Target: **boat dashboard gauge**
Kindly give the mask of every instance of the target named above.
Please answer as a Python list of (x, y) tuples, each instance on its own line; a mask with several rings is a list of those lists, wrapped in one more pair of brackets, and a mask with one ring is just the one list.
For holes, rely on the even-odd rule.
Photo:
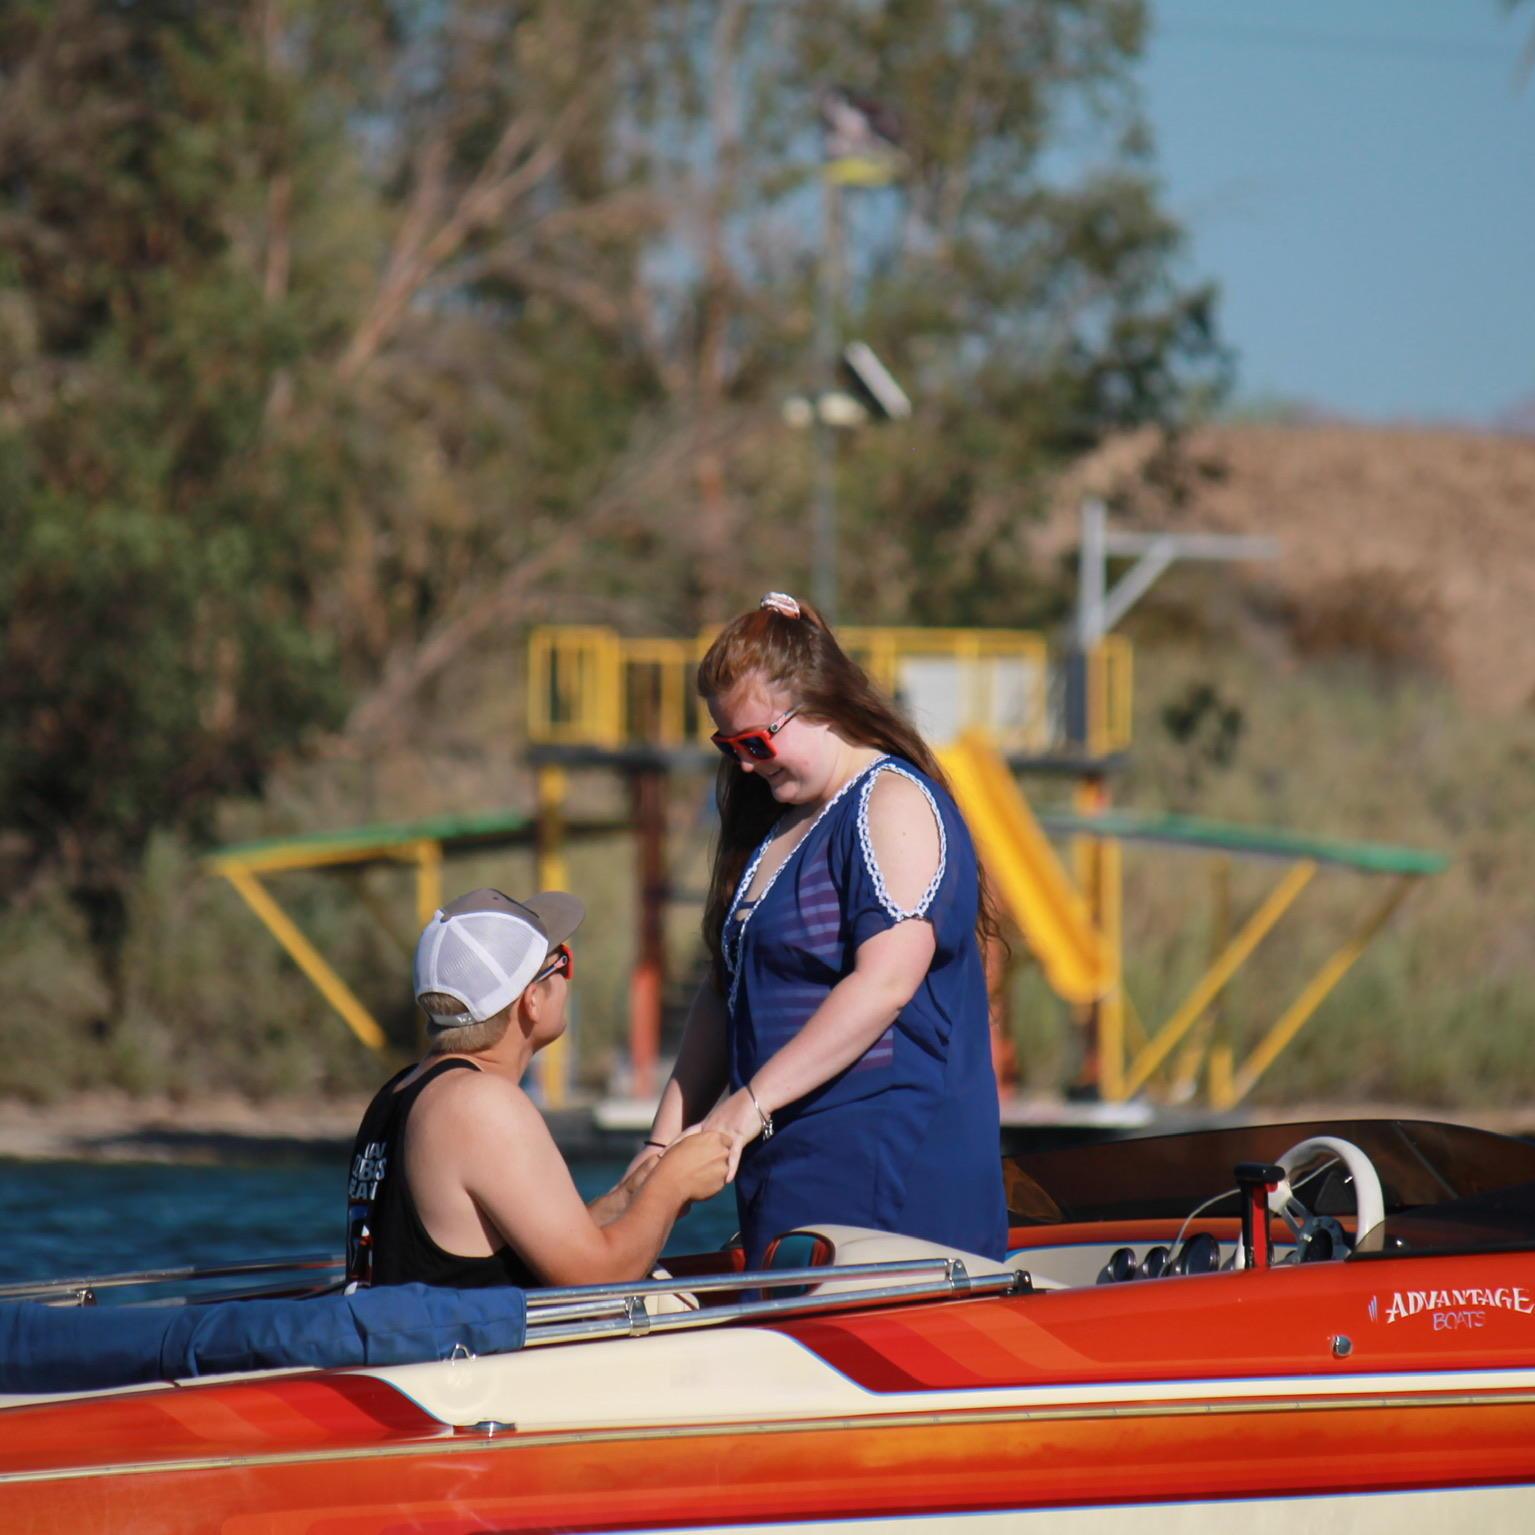
[(1099, 1274), (1097, 1282), (1101, 1284), (1127, 1282), (1136, 1276), (1137, 1260), (1134, 1250), (1129, 1247), (1120, 1247), (1114, 1251)]
[(1168, 1246), (1157, 1244), (1148, 1249), (1143, 1256), (1138, 1256), (1134, 1248), (1126, 1246), (1115, 1249), (1098, 1274), (1097, 1284), (1127, 1283), (1131, 1281), (1217, 1272), (1222, 1268), (1223, 1254), (1217, 1239), (1208, 1233), (1198, 1233), (1183, 1243), (1175, 1258)]
[(1221, 1253), (1218, 1241), (1208, 1232), (1196, 1234), (1184, 1243), (1172, 1267), (1172, 1272), (1182, 1275), (1203, 1274), (1218, 1271), (1221, 1265)]

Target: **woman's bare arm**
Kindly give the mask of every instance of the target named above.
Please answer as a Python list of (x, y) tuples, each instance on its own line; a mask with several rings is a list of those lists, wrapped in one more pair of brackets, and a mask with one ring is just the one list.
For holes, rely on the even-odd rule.
[[(663, 1092), (647, 1139), (669, 1145), (686, 1129), (704, 1119), (719, 1098), (727, 1079), (726, 1006), (709, 977), (698, 988), (689, 1012), (677, 1061)], [(658, 1147), (644, 1146), (630, 1164), (625, 1181), (661, 1151)]]

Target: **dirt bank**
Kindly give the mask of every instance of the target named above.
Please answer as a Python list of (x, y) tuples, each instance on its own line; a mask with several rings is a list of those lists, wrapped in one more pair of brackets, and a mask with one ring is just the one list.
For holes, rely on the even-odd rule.
[(1114, 439), (1066, 478), (1048, 526), (1041, 530), (1041, 553), (1060, 554), (1076, 545), (1076, 508), (1085, 494), (1124, 504), (1115, 524), (1273, 536), (1282, 546), (1273, 565), (1242, 567), (1235, 580), (1273, 588), (1285, 600), (1311, 609), (1374, 599), (1397, 610), (1375, 618), (1419, 626), (1421, 639), (1468, 702), (1496, 712), (1528, 707), (1535, 696), (1535, 562), (1530, 553), (1530, 531), (1535, 512), (1535, 438), (1465, 430), (1232, 424), (1201, 429), (1188, 438), (1188, 459), (1198, 470), (1186, 479), (1187, 499), (1175, 503), (1145, 482), (1155, 441), (1145, 433)]

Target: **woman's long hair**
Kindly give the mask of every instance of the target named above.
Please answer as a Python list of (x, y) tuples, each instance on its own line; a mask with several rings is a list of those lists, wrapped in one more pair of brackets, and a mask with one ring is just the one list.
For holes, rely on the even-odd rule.
[[(810, 604), (800, 601), (798, 618), (766, 605), (737, 617), (716, 637), (699, 666), (696, 685), (701, 698), (721, 698), (747, 678), (757, 678), (788, 693), (803, 717), (828, 724), (845, 740), (903, 758), (948, 789), (947, 778), (923, 737), (843, 650), (820, 614)], [(722, 929), (737, 885), (751, 856), (783, 810), (759, 775), (742, 773), (733, 761), (720, 762), (716, 792), (720, 823), (702, 929), (713, 964), (715, 982), (722, 995), (729, 993), (722, 950)], [(1001, 938), (1000, 922), (985, 873), (981, 868), (977, 933), (984, 954), (988, 941)]]

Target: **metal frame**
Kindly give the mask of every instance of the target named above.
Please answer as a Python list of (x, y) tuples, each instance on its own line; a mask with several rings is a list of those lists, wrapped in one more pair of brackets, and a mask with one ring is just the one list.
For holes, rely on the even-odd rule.
[(1215, 1001), (1232, 977), (1295, 902), (1314, 876), (1318, 865), (1311, 860), (1295, 864), (1242, 928), (1225, 946), (1181, 1004), (1134, 1057), (1125, 1072), (1123, 1094), (1130, 1097), (1146, 1083)]
[[(1233, 1065), (1229, 1044), (1207, 1037), (1190, 1047), (1194, 1054), (1179, 1065), (1179, 1076), (1187, 1080), (1197, 1078), (1201, 1065), (1209, 1062), (1208, 1100), (1212, 1109), (1231, 1110), (1247, 1096), (1321, 1006), (1423, 875), (1402, 873), (1350, 934), (1306, 980), (1288, 1008), (1273, 1022), (1239, 1067)], [(1237, 932), (1227, 942), (1179, 1006), (1123, 1068), (1119, 1098), (1129, 1098), (1142, 1089), (1201, 1020), (1205, 1018), (1231, 979), (1297, 901), (1318, 870), (1316, 860), (1297, 860)]]
[[(744, 1319), (769, 1318), (912, 1301), (1027, 1292), (1033, 1287), (1024, 1271), (971, 1276), (962, 1258), (940, 1256), (851, 1265), (681, 1276), (624, 1283), (527, 1290), (527, 1347), (700, 1328)], [(313, 1272), (340, 1273), (342, 1258), (322, 1255), (129, 1273), (0, 1286), (0, 1301), (40, 1301), (57, 1305), (94, 1305), (100, 1290), (264, 1274)], [(826, 1293), (754, 1298), (703, 1308), (656, 1314), (646, 1308), (647, 1296), (769, 1290), (873, 1281), (869, 1288), (837, 1289)], [(293, 1291), (289, 1285), (206, 1297), (208, 1301), (257, 1298)], [(175, 1296), (148, 1303), (160, 1306), (195, 1304), (204, 1297)], [(879, 1285), (880, 1280), (910, 1281)]]
[[(630, 638), (598, 626), (548, 626), (535, 629), (529, 639), (528, 734), (532, 747), (588, 747), (616, 752), (636, 745), (675, 750), (707, 742), (712, 723), (693, 701), (693, 673), (713, 637), (708, 632), (691, 638)], [(838, 631), (842, 644), (886, 691), (897, 692), (902, 661), (919, 658), (951, 661), (959, 667), (968, 725), (995, 720), (996, 664), (1024, 664), (1029, 675), (1025, 725), (1020, 729), (996, 734), (1003, 748), (1048, 755), (1065, 739), (1052, 716), (1052, 672), (1057, 658), (1042, 633), (1014, 630), (850, 626)], [(1094, 731), (1088, 745), (1092, 756), (1107, 758), (1127, 748), (1131, 729), (1131, 650), (1124, 638), (1110, 635), (1091, 654), (1089, 679), (1094, 697)], [(642, 712), (633, 707), (640, 688), (650, 703)]]
[[(1225, 562), (1264, 561), (1276, 558), (1281, 547), (1274, 538), (1224, 534), (1108, 531), (1103, 502), (1089, 498), (1081, 506), (1077, 635), (1082, 650), (1091, 651), (1128, 613), (1134, 605), (1176, 561)], [(1107, 586), (1107, 561), (1110, 556), (1135, 556), (1136, 564), (1109, 590)]]
[(385, 862), (414, 866), (417, 921), (423, 925), (441, 903), (444, 838), (435, 836), (390, 836), (382, 832), (372, 836), (339, 835), (332, 839), (297, 839), (222, 849), (204, 860), (204, 869), (227, 880), (241, 899), (362, 1043), (380, 1053), (388, 1044), (381, 1028), (357, 996), (258, 877), (265, 874), (331, 869)]
[[(413, 868), (416, 924), (422, 927), (443, 902), (443, 861), (455, 853), (478, 853), (504, 847), (532, 848), (539, 888), (565, 888), (564, 846), (568, 836), (608, 835), (629, 829), (627, 821), (589, 818), (568, 821), (562, 812), (564, 775), (552, 766), (539, 772), (539, 813), (535, 816), (507, 812), (465, 817), (448, 816), (393, 826), (381, 825), (323, 835), (270, 840), (221, 848), (205, 857), (202, 868), (226, 881), (362, 1044), (381, 1054), (389, 1044), (376, 1019), (265, 883), (262, 876), (309, 871), (359, 870), (372, 864)], [(563, 1107), (567, 1097), (569, 1047), (564, 1037), (548, 1049), (543, 1065), (544, 1088), (551, 1107)], [(403, 939), (397, 925), (364, 894), (363, 904), (395, 940)]]
[(1285, 1013), (1275, 1022), (1219, 1097), (1212, 1091), (1215, 1107), (1226, 1108), (1240, 1101), (1289, 1044), (1405, 898), (1416, 878), (1402, 875), (1378, 905), (1306, 983)]
[[(919, 1300), (1020, 1293), (1032, 1288), (1023, 1270), (971, 1277), (960, 1258), (938, 1257), (877, 1263), (670, 1278), (625, 1285), (596, 1286), (529, 1292), (527, 1348), (611, 1336), (639, 1337), (658, 1332), (689, 1330), (743, 1319), (768, 1318)], [(905, 1277), (915, 1280), (918, 1274), (932, 1275), (927, 1281), (796, 1296), (746, 1300), (695, 1310), (653, 1314), (644, 1307), (645, 1296), (739, 1290), (758, 1290)]]
[[(1366, 872), (1419, 877), (1444, 865), (1430, 855), (1197, 823), (1189, 818), (1170, 818), (1152, 839), (1283, 858), (1294, 866), (1232, 939), (1222, 939), (1207, 971), (1159, 1030), (1132, 1048), (1128, 1034), (1133, 1009), (1122, 975), (1122, 842), (1148, 834), (1111, 811), (1106, 765), (1130, 742), (1134, 653), (1126, 639), (1108, 631), (1174, 560), (1261, 559), (1274, 554), (1273, 540), (1108, 532), (1101, 504), (1084, 505), (1077, 681), (1084, 709), (1076, 752), (1051, 758), (1077, 776), (1077, 816), (1057, 828), (1073, 839), (1074, 877), (1060, 865), (1018, 791), (1006, 758), (1009, 740), (971, 726), (939, 749), (956, 789), (985, 802), (985, 820), (1001, 828), (1003, 847), (987, 853), (993, 876), (1014, 907), (1025, 898), (1041, 909), (1036, 882), (1047, 892), (1040, 923), (1053, 938), (1042, 958), (1054, 989), (1071, 1003), (1091, 1035), (1090, 1079), (1104, 1100), (1123, 1101), (1142, 1091), (1178, 1048), (1177, 1077), (1188, 1084), (1208, 1067), (1208, 1100), (1222, 1110), (1239, 1103), (1295, 1037), (1406, 894), (1395, 889), (1305, 985), (1239, 1068), (1207, 1019), (1231, 978), (1294, 903), (1324, 861)], [(691, 676), (710, 639), (626, 639), (613, 630), (589, 626), (538, 628), (530, 640), (529, 732), (539, 776), (540, 883), (562, 886), (564, 774), (546, 754), (588, 749), (595, 765), (617, 769), (636, 781), (684, 763), (679, 755), (705, 739), (710, 723), (700, 710), (690, 714)], [(1020, 661), (1032, 666), (1038, 692), (1027, 712), (1026, 746), (1047, 750), (1061, 743), (1049, 710), (1053, 656), (1043, 636), (1025, 631), (844, 627), (841, 643), (888, 692), (898, 691), (903, 660), (919, 656), (957, 663), (969, 720), (998, 723), (990, 661)], [(631, 1051), (639, 1087), (647, 1086), (659, 1031), (664, 945), (654, 922), (631, 986)], [(643, 814), (637, 797), (634, 827), (662, 875), (649, 880), (640, 906), (664, 889), (664, 819), (655, 807)], [(1141, 560), (1112, 591), (1105, 590), (1107, 557), (1139, 555)], [(1035, 883), (1008, 867), (1008, 849), (1026, 848)], [(642, 715), (632, 707), (639, 676), (649, 701)]]
[[(243, 1260), (219, 1265), (191, 1266), (44, 1281), (23, 1281), (0, 1286), (0, 1302), (29, 1301), (57, 1304), (94, 1305), (99, 1290), (193, 1282), (212, 1279), (257, 1276), (262, 1274), (341, 1271), (345, 1266), (342, 1256), (321, 1254), (272, 1259)], [(218, 1295), (209, 1299), (247, 1298), (264, 1292), (244, 1292), (240, 1296)], [(185, 1304), (184, 1296), (156, 1304)]]
[[(654, 1091), (668, 960), (661, 911), (669, 897), (666, 773), (676, 770), (714, 769), (719, 759), (707, 742), (713, 722), (695, 697), (694, 674), (714, 635), (629, 638), (601, 625), (555, 626), (534, 628), (528, 642), (527, 731), (537, 778), (537, 883), (544, 888), (565, 888), (568, 870), (565, 858), (567, 767), (592, 766), (620, 773), (630, 787), (638, 880), (635, 950), (628, 994), (631, 1091), (640, 1098)], [(1052, 653), (1043, 634), (1016, 630), (848, 627), (839, 631), (842, 644), (889, 693), (899, 693), (904, 663), (919, 658), (951, 663), (962, 724), (985, 723), (1004, 749), (1040, 753), (1037, 765), (1079, 773), (1125, 748), (1130, 736), (1130, 647), (1113, 636), (1092, 656), (1090, 678), (1098, 722), (1089, 744), (1101, 760), (1089, 765), (1080, 743), (1069, 759), (1057, 753), (1062, 736), (1052, 712)], [(550, 1048), (549, 1077), (561, 1085), (569, 1076), (560, 1041)], [(1002, 701), (1018, 705), (1003, 719)]]

